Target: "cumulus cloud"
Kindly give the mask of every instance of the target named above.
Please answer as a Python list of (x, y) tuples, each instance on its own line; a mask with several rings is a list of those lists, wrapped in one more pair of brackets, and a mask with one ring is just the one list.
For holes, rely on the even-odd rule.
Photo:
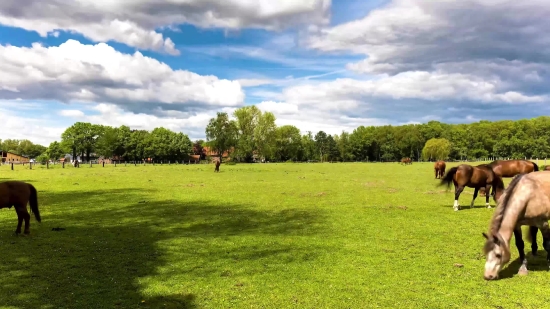
[(174, 70), (164, 63), (136, 52), (132, 54), (124, 54), (102, 42), (96, 45), (85, 45), (73, 40), (69, 40), (57, 47), (45, 47), (35, 43), (30, 48), (5, 45), (0, 45), (0, 82), (3, 86), (0, 90), (0, 99), (43, 99), (67, 102), (107, 102), (128, 105), (145, 110), (161, 105), (168, 109), (197, 109), (230, 106), (237, 106), (243, 103), (244, 93), (238, 82), (218, 78), (214, 76), (203, 76), (184, 70)]
[(27, 115), (29, 109), (36, 109), (40, 107), (36, 104), (22, 103), (15, 101), (6, 101), (0, 100), (0, 123), (2, 124), (2, 128), (0, 131), (0, 139), (27, 139), (35, 143), (48, 146), (50, 142), (60, 139), (60, 136), (65, 129), (62, 125), (57, 124), (49, 119), (36, 116), (21, 116), (16, 114), (14, 110), (25, 110)]
[(180, 54), (171, 39), (163, 37), (156, 29), (187, 23), (206, 28), (215, 27), (231, 29), (256, 28), (270, 30), (280, 30), (288, 27), (305, 24), (325, 24), (329, 22), (331, 0), (282, 0), (278, 1), (264, 0), (259, 1), (239, 0), (216, 1), (212, 0), (191, 0), (179, 1), (167, 0), (155, 1), (141, 0), (129, 1), (121, 0), (103, 1), (85, 0), (73, 1), (51, 0), (5, 0), (0, 2), (0, 24), (17, 27), (36, 32), (44, 37), (51, 33), (54, 37), (59, 30), (77, 32), (96, 42), (116, 41), (138, 48), (164, 52), (174, 55)]
[(420, 0), (394, 0), (386, 7), (372, 11), (362, 19), (321, 30), (311, 36), (307, 43), (312, 48), (328, 51), (349, 51), (369, 55), (366, 60), (353, 68), (366, 72), (395, 74), (399, 72), (413, 70), (425, 70), (434, 64), (466, 60), (517, 60), (523, 62), (539, 62), (540, 58), (549, 56), (548, 48), (550, 41), (545, 37), (548, 29), (547, 18), (550, 11), (547, 1), (537, 0), (522, 2), (505, 0), (424, 1)]

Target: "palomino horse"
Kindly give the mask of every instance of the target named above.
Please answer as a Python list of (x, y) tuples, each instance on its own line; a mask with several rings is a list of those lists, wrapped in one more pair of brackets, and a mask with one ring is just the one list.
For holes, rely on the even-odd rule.
[(446, 163), (444, 161), (440, 160), (434, 164), (435, 176), (436, 180), (437, 178), (441, 178), (444, 176), (446, 167)]
[(487, 280), (497, 279), (500, 271), (510, 260), (510, 241), (513, 232), (515, 239), (515, 243), (519, 253), (521, 265), (518, 274), (523, 275), (528, 273), (521, 228), (522, 225), (528, 225), (533, 228), (538, 227), (543, 235), (543, 246), (547, 253), (547, 262), (550, 262), (550, 229), (548, 223), (550, 216), (550, 171), (543, 171), (538, 173), (520, 174), (513, 179), (499, 201), (490, 223), (488, 234), (482, 233), (486, 240), (483, 250), (486, 257), (484, 277)]
[(27, 205), (30, 201), (30, 206), (31, 210), (34, 214), (37, 221), (41, 223), (41, 219), (38, 207), (37, 192), (33, 185), (19, 181), (6, 181), (0, 183), (0, 208), (8, 208), (15, 207), (18, 218), (18, 224), (15, 233), (20, 235), (23, 219), (25, 222), (24, 234), (30, 234), (30, 215), (27, 209)]
[[(451, 182), (453, 182), (455, 189), (455, 198), (453, 208), (457, 212), (460, 207), (458, 200), (461, 193), (466, 186), (475, 189), (472, 201), (470, 207), (472, 208), (478, 193), (479, 188), (484, 187), (487, 193), (492, 186), (493, 188), (492, 194), (496, 203), (504, 190), (504, 185), (502, 179), (495, 174), (488, 166), (484, 164), (476, 166), (472, 166), (467, 164), (462, 164), (458, 166), (451, 168), (442, 179), (440, 185), (446, 185), (449, 187)], [(491, 208), (489, 201), (489, 195), (486, 195), (486, 204), (487, 208)]]
[(219, 160), (215, 162), (215, 172), (219, 172), (219, 168), (221, 163), (221, 161)]

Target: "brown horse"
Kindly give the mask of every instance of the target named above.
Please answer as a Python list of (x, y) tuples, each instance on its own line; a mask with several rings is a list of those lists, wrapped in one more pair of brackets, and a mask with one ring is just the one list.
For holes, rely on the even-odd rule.
[(444, 176), (446, 167), (446, 163), (444, 161), (440, 160), (434, 164), (435, 176), (436, 179), (441, 178)]
[(528, 274), (521, 229), (521, 225), (529, 225), (530, 229), (539, 228), (543, 235), (543, 247), (548, 254), (546, 262), (550, 262), (550, 230), (548, 222), (550, 218), (550, 171), (543, 171), (538, 173), (520, 174), (514, 178), (500, 199), (491, 221), (488, 234), (482, 233), (486, 240), (483, 250), (486, 257), (484, 277), (487, 280), (497, 279), (500, 271), (510, 260), (510, 240), (513, 232), (521, 264), (518, 274), (523, 275)]
[(550, 165), (546, 165), (548, 166), (543, 166), (545, 167), (541, 170), (546, 171), (550, 171)]
[(499, 177), (504, 178), (513, 177), (519, 174), (523, 174), (528, 173), (539, 171), (539, 168), (537, 164), (531, 161), (525, 160), (496, 160), (488, 164)]
[(412, 160), (408, 157), (403, 158), (401, 159), (401, 163), (405, 164), (403, 165), (412, 164)]
[(219, 168), (221, 163), (221, 161), (219, 160), (215, 162), (215, 172), (219, 172)]
[[(459, 165), (459, 166), (451, 168), (443, 178), (441, 181), (440, 185), (447, 185), (449, 188), (452, 181), (455, 188), (455, 198), (453, 208), (456, 212), (461, 208), (458, 201), (461, 193), (466, 186), (475, 189), (472, 201), (470, 207), (472, 208), (478, 193), (479, 188), (484, 187), (487, 193), (492, 186), (493, 189), (492, 194), (495, 202), (497, 202), (504, 189), (504, 185), (502, 179), (495, 174), (486, 164), (475, 166), (464, 164)], [(489, 195), (486, 195), (486, 204), (487, 208), (491, 208), (489, 201)]]
[(41, 219), (38, 207), (37, 192), (33, 185), (19, 181), (6, 181), (0, 183), (0, 208), (8, 208), (15, 207), (18, 218), (18, 224), (15, 233), (20, 235), (23, 219), (25, 222), (24, 234), (30, 234), (30, 215), (27, 209), (27, 205), (30, 201), (31, 212), (34, 213), (35, 217), (38, 222), (41, 222)]

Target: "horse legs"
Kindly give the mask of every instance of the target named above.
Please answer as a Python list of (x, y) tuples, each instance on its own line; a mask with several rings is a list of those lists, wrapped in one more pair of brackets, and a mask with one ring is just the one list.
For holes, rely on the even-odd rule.
[(489, 194), (491, 187), (492, 186), (488, 185), (485, 187), (485, 191), (486, 203), (487, 208), (491, 208), (489, 198), (490, 200), (490, 196), (494, 194), (491, 194), (495, 192), (493, 192), (490, 194)]
[(439, 171), (436, 167), (435, 169), (435, 179), (438, 179), (439, 177)]
[(460, 208), (459, 201), (459, 197), (462, 192), (464, 188), (463, 186), (458, 186), (457, 182), (456, 184), (455, 182), (455, 196), (454, 205), (453, 207), (455, 211), (458, 211)]
[(536, 239), (538, 231), (538, 227), (534, 226), (529, 226), (529, 231), (532, 241), (531, 247), (532, 249), (532, 255), (535, 256), (536, 256), (538, 252), (537, 239)]
[(21, 211), (16, 207), (15, 209), (18, 217), (18, 224), (15, 232), (16, 234), (20, 234), (21, 232), (21, 228), (23, 221), (23, 215)]
[(547, 263), (550, 263), (550, 229), (547, 221), (544, 221), (541, 226), (539, 226), (540, 229), (543, 236), (543, 246), (544, 248), (547, 253)]
[(470, 208), (473, 208), (475, 200), (476, 199), (478, 194), (479, 188), (476, 187), (474, 190), (473, 198), (471, 202)]
[(30, 215), (26, 210), (22, 211), (22, 215), (25, 223), (24, 234), (30, 234)]
[(526, 275), (528, 274), (527, 265), (527, 260), (524, 251), (524, 242), (522, 238), (522, 235), (521, 226), (520, 226), (515, 229), (514, 228), (514, 233), (515, 243), (519, 253), (519, 257), (521, 265), (518, 272), (519, 275)]

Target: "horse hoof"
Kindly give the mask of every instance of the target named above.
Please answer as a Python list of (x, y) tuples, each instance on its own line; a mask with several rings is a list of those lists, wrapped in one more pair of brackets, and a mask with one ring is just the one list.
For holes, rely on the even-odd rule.
[(526, 267), (521, 267), (519, 271), (518, 270), (518, 275), (522, 276), (526, 276), (528, 275), (528, 271)]

